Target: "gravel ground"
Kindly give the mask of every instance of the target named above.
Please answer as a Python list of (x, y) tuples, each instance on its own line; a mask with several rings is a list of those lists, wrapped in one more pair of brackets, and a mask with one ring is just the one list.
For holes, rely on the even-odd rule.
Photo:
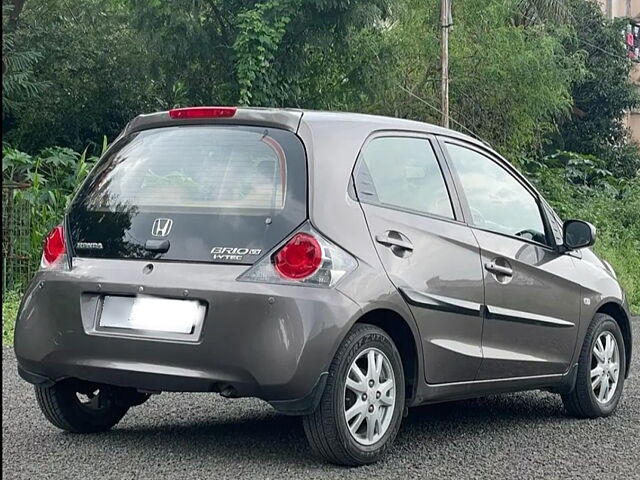
[[(60, 432), (46, 422), (38, 410), (32, 388), (18, 378), (12, 350), (5, 347), (3, 353), (2, 464), (4, 479), (79, 478), (262, 478), (266, 479), (299, 478), (489, 478), (577, 478), (640, 479), (640, 354), (635, 348), (631, 376), (626, 385), (624, 397), (617, 414), (607, 419), (578, 420), (565, 417), (559, 397), (548, 393), (536, 392), (491, 397), (412, 409), (404, 422), (392, 452), (379, 465), (348, 469), (325, 464), (311, 456), (299, 418), (276, 415), (267, 405), (252, 399), (225, 400), (215, 394), (163, 394), (132, 410), (114, 430), (105, 434), (79, 436)], [(634, 320), (635, 338), (640, 338), (640, 317)]]

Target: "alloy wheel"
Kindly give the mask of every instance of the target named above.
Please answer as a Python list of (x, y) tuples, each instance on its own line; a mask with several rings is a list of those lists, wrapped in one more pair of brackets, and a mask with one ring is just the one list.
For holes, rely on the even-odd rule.
[(594, 344), (592, 352), (591, 370), (590, 375), (592, 390), (597, 401), (602, 404), (606, 404), (612, 399), (615, 394), (618, 383), (620, 371), (620, 357), (618, 345), (615, 336), (610, 331), (606, 330), (599, 335)]
[(344, 395), (344, 413), (347, 426), (352, 437), (359, 443), (363, 445), (372, 445), (382, 438), (390, 426), (394, 411), (396, 390), (395, 377), (391, 363), (385, 354), (377, 348), (369, 348), (361, 351), (349, 368), (345, 384)]

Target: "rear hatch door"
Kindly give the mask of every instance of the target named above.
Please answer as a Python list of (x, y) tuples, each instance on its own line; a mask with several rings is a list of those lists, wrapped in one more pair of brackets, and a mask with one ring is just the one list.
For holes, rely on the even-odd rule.
[(305, 150), (299, 138), (290, 131), (271, 127), (199, 124), (156, 128), (135, 132), (120, 140), (100, 161), (76, 197), (69, 211), (70, 238), (76, 256), (87, 257), (250, 264), (279, 243), (306, 219), (307, 178)]

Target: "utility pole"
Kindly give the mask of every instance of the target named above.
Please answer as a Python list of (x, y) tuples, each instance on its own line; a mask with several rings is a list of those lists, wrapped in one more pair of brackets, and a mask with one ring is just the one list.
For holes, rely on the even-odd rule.
[(451, 0), (441, 0), (441, 100), (442, 122), (442, 127), (449, 128), (449, 50), (448, 46), (449, 42), (449, 28), (451, 25)]

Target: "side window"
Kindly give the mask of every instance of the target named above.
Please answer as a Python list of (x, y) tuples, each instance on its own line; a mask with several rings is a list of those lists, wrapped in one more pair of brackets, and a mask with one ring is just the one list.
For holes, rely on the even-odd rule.
[(522, 237), (543, 244), (547, 244), (544, 225), (538, 205), (533, 195), (507, 171), (489, 158), (473, 150), (454, 144), (447, 143), (447, 147), (451, 160), (460, 180), (470, 208), (474, 225), (478, 227), (500, 233)]
[(405, 137), (381, 137), (373, 140), (368, 144), (363, 154), (363, 158), (356, 177), (356, 187), (361, 201), (424, 213), (433, 214), (449, 218), (454, 218), (452, 206), (444, 178), (430, 141), (424, 139)]

